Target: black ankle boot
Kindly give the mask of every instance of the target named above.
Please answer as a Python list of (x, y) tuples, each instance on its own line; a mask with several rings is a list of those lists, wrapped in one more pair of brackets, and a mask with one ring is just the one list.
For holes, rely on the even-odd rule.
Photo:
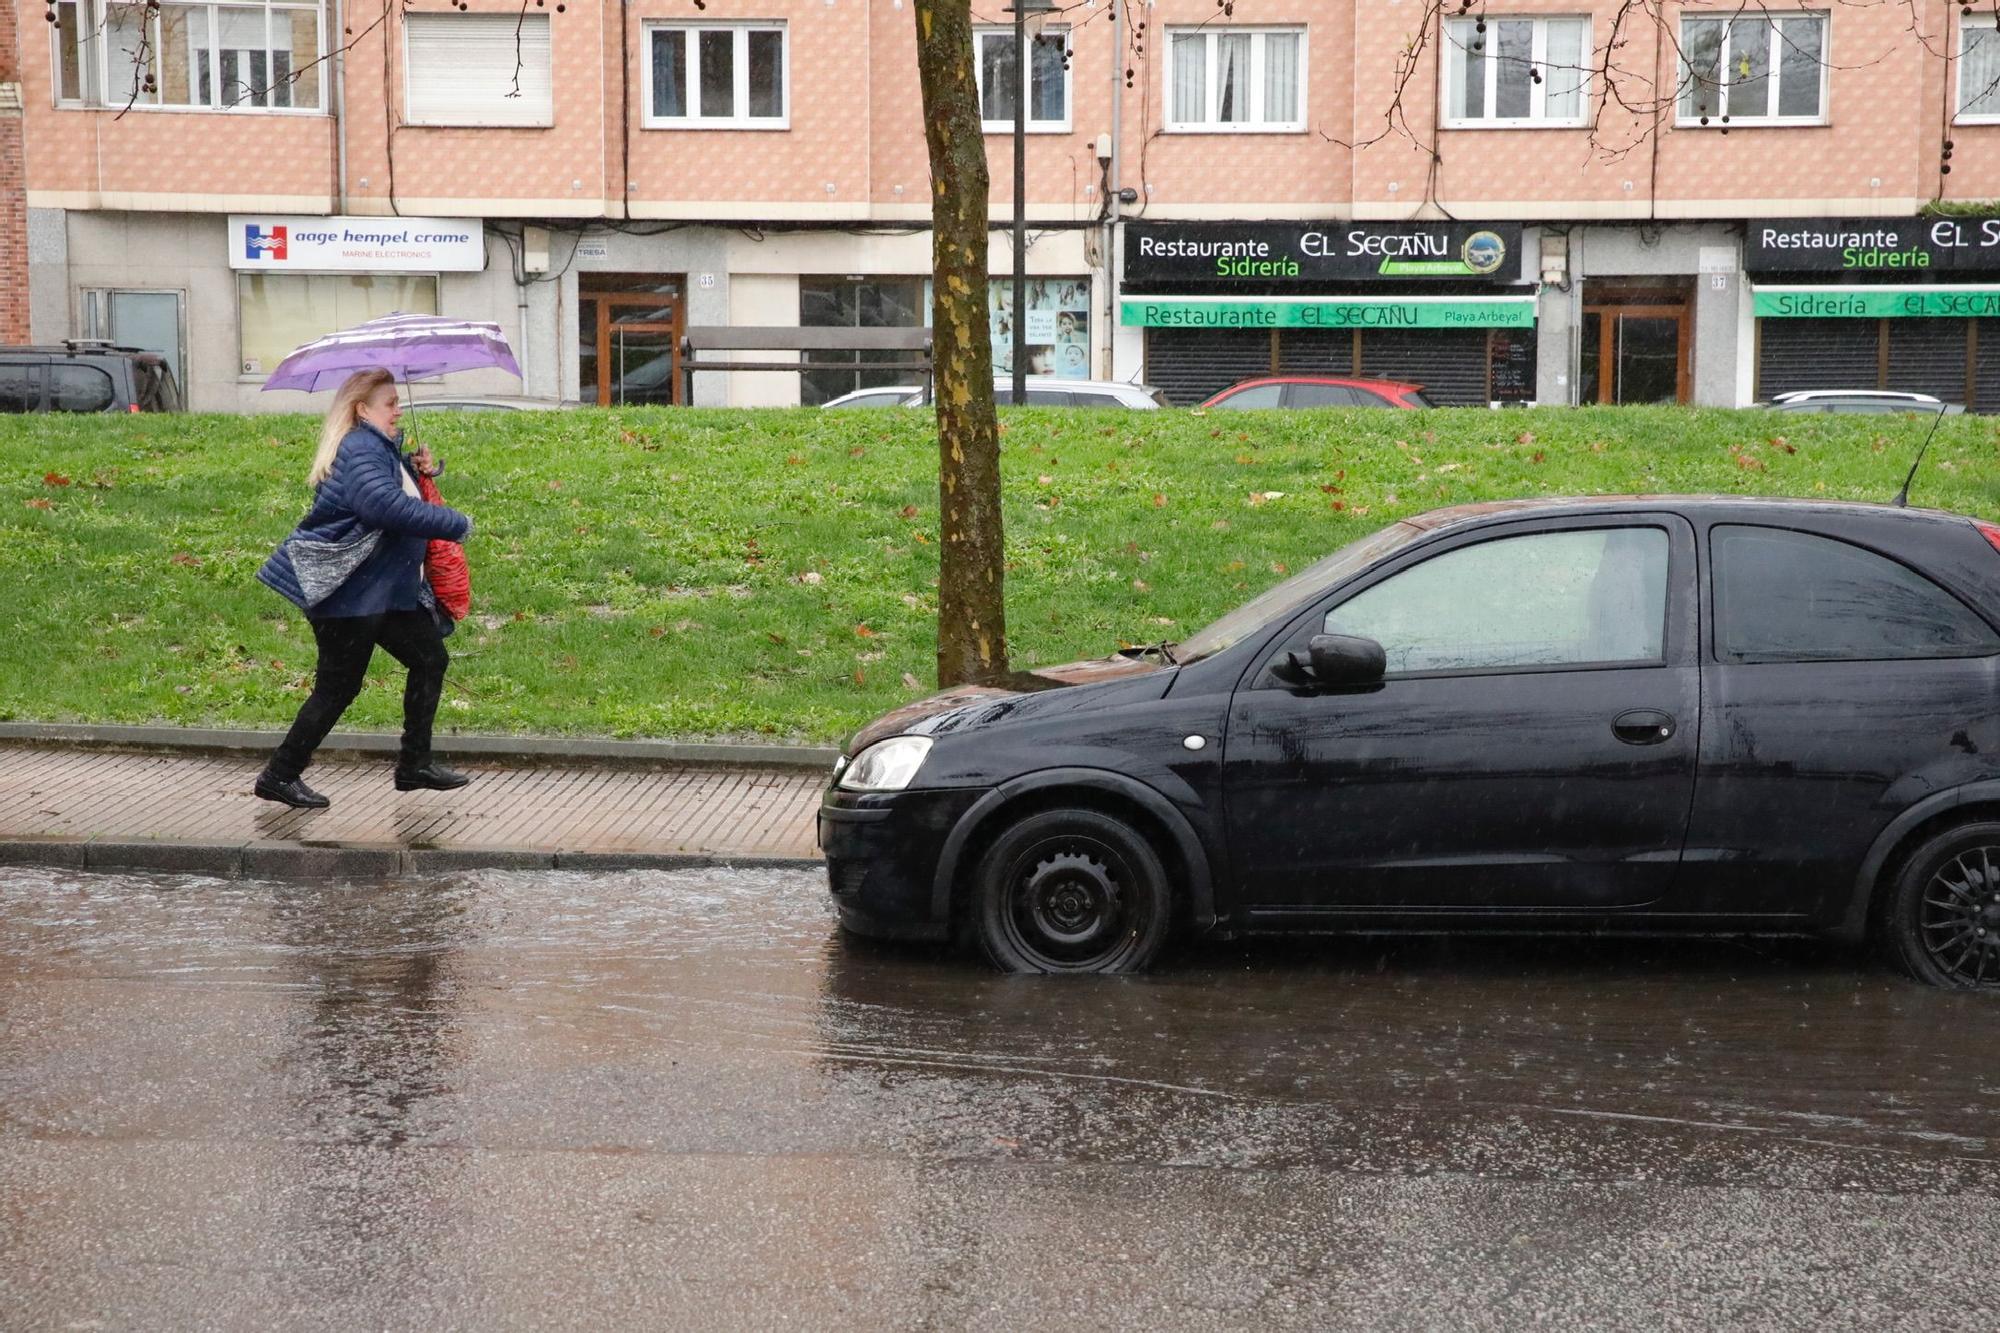
[(414, 768), (398, 767), (394, 776), (394, 787), (400, 791), (424, 789), (437, 790), (454, 790), (466, 786), (472, 780), (470, 776), (433, 762)]
[(266, 772), (260, 774), (253, 787), (254, 794), (262, 799), (279, 803), (298, 809), (322, 809), (330, 807), (329, 799), (313, 790), (300, 779), (278, 780)]

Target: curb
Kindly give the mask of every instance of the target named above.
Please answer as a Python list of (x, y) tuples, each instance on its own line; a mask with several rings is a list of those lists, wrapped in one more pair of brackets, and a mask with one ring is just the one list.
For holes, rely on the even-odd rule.
[(748, 869), (820, 869), (825, 863), (818, 858), (712, 853), (575, 852), (562, 850), (409, 848), (394, 845), (308, 844), (255, 840), (239, 844), (211, 844), (142, 840), (0, 839), (0, 866), (37, 866), (62, 869), (143, 871), (203, 875), (232, 879), (372, 879), (434, 875), (488, 869), (593, 872), (719, 868)]
[[(526, 763), (545, 761), (626, 765), (665, 764), (830, 769), (840, 752), (836, 747), (529, 737), (489, 735), (437, 736), (440, 753)], [(0, 722), (0, 744), (52, 744), (79, 747), (206, 752), (269, 752), (283, 739), (284, 732), (236, 729)], [(392, 733), (335, 732), (320, 746), (322, 752), (337, 754), (396, 754), (400, 738)]]

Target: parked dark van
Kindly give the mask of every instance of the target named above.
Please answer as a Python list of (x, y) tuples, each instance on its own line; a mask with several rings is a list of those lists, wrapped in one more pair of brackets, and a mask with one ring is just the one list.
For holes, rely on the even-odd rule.
[(170, 366), (159, 353), (102, 342), (76, 340), (57, 345), (0, 347), (0, 413), (75, 412), (177, 412), (182, 410), (181, 396)]

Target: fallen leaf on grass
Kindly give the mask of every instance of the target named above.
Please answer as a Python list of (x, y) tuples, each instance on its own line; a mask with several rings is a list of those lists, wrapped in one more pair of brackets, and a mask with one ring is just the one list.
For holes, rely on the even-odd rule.
[(852, 674), (853, 682), (858, 686), (863, 686), (866, 682), (865, 671), (861, 668), (857, 667)]
[(1168, 502), (1168, 498), (1164, 493), (1156, 492), (1153, 497), (1152, 503), (1155, 508), (1162, 508), (1166, 506)]
[(1131, 584), (1133, 591), (1145, 592), (1150, 590), (1150, 585), (1144, 581), (1139, 579), (1134, 579)]
[(1537, 450), (1531, 457), (1530, 461), (1535, 464), (1540, 464), (1544, 462), (1546, 456), (1544, 452)]
[(787, 466), (801, 466), (805, 464), (806, 460), (803, 456), (796, 454), (787, 455), (786, 462)]
[(648, 631), (650, 636), (654, 638), (659, 638), (664, 637), (667, 632), (665, 625), (654, 625)]
[(918, 516), (919, 512), (918, 508), (914, 505), (906, 505), (899, 510), (899, 517), (906, 519), (912, 519)]
[(901, 681), (905, 688), (914, 690), (923, 688), (922, 684), (914, 674), (906, 672), (902, 674)]
[(44, 510), (53, 510), (53, 504), (47, 499), (36, 498), (28, 500), (24, 502), (25, 506), (30, 508)]
[(177, 552), (170, 559), (171, 564), (183, 567), (200, 567), (203, 561), (185, 552)]
[(823, 577), (818, 571), (806, 571), (794, 576), (791, 581), (796, 584), (812, 586), (817, 586), (823, 583)]
[(44, 474), (43, 483), (48, 486), (55, 487), (66, 487), (72, 484), (71, 477), (52, 471)]
[(1337, 512), (1343, 511), (1346, 507), (1345, 502), (1338, 500), (1332, 500), (1329, 506), (1332, 511)]
[(866, 448), (859, 446), (854, 446), (849, 451), (849, 458), (859, 458), (864, 456), (866, 452)]
[(859, 623), (854, 628), (854, 633), (856, 637), (865, 638), (871, 638), (876, 636), (876, 632), (871, 629), (866, 623)]
[(774, 632), (766, 632), (766, 637), (774, 644), (782, 646), (789, 642), (784, 635)]
[(1766, 465), (1763, 460), (1739, 452), (1732, 455), (1738, 467), (1743, 470), (1761, 472), (1766, 470)]
[(1530, 445), (1535, 443), (1536, 437), (1532, 432), (1526, 431), (1521, 431), (1515, 438), (1515, 443), (1523, 445)]
[(1767, 442), (1768, 447), (1789, 454), (1797, 454), (1797, 447), (1790, 445), (1785, 437), (1771, 437)]

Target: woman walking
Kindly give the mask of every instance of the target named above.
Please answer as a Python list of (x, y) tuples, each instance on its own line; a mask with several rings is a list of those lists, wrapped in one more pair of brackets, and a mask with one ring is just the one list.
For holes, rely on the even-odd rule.
[(423, 572), (427, 544), (433, 538), (461, 543), (471, 531), (471, 520), (456, 510), (422, 501), (415, 473), (434, 477), (438, 470), (426, 448), (406, 457), (400, 451), (399, 404), (394, 378), (384, 370), (363, 370), (341, 385), (326, 418), (309, 478), (316, 491), (304, 521), (261, 568), (258, 578), (304, 610), (317, 644), (318, 660), (312, 693), (254, 785), (256, 796), (296, 808), (323, 809), (331, 803), (301, 780), (315, 751), (359, 692), (377, 644), (407, 668), (402, 739), (393, 780), (397, 790), (460, 788), (470, 777), (434, 762), (431, 734), (448, 662), (439, 618)]

